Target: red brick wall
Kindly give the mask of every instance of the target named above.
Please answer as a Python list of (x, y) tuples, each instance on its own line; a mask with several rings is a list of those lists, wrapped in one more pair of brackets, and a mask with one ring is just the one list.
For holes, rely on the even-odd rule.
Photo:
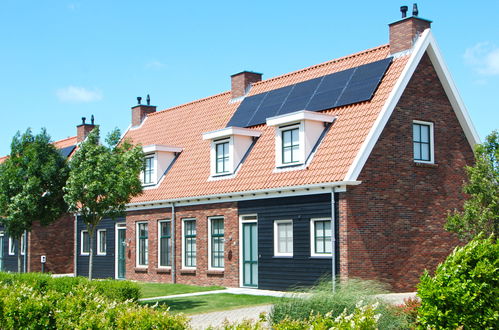
[(56, 274), (65, 274), (74, 272), (74, 216), (70, 214), (66, 214), (53, 223), (47, 226), (42, 226), (37, 222), (35, 222), (29, 235), (28, 246), (28, 272), (41, 272), (41, 256), (46, 255), (45, 272), (50, 272)]
[(390, 52), (393, 54), (402, 51), (412, 48), (414, 41), (416, 36), (420, 35), (425, 29), (430, 28), (431, 22), (414, 17), (409, 18), (395, 22), (389, 25)]
[[(176, 263), (176, 277), (177, 283), (204, 285), (219, 285), (231, 287), (239, 286), (238, 277), (239, 270), (238, 249), (239, 232), (238, 225), (238, 217), (236, 203), (221, 203), (216, 204), (181, 207), (175, 208), (176, 218), (176, 241), (175, 245)], [(172, 276), (170, 271), (158, 269), (158, 221), (171, 218), (171, 208), (129, 212), (127, 216), (127, 241), (129, 245), (126, 252), (126, 279), (155, 282), (172, 282)], [(225, 257), (224, 261), (225, 267), (223, 272), (208, 270), (208, 217), (219, 216), (224, 216), (225, 245), (224, 250)], [(195, 271), (182, 271), (182, 220), (186, 218), (196, 218), (197, 267)], [(147, 268), (140, 269), (136, 267), (136, 222), (148, 221), (149, 253), (149, 263)]]
[[(448, 209), (461, 208), (463, 200), (461, 189), (465, 176), (464, 166), (473, 163), (472, 150), (465, 136), (427, 55), (425, 55), (401, 98), (364, 167), (359, 177), (362, 182), (359, 186), (348, 188), (348, 192), (342, 196), (340, 226), (341, 272), (344, 276), (377, 279), (389, 283), (395, 291), (413, 291), (424, 269), (434, 270), (435, 266), (447, 256), (458, 242), (455, 237), (443, 229)], [(419, 166), (413, 161), (412, 140), (412, 120), (434, 122), (435, 152), (435, 165)]]

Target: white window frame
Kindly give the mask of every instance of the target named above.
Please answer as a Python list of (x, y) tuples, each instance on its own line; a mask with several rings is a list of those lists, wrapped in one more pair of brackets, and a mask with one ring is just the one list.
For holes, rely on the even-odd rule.
[[(331, 224), (331, 218), (315, 218), (310, 220), (310, 252), (312, 257), (331, 257), (333, 252), (329, 253), (317, 253), (315, 250), (315, 222), (324, 221), (329, 221)], [(334, 231), (332, 227), (331, 229), (331, 235), (335, 234), (334, 233)]]
[[(294, 235), (293, 230), (294, 232), (293, 220), (291, 219), (288, 219), (284, 220), (274, 220), (274, 226), (273, 224), (274, 230), (274, 256), (279, 257), (293, 257), (294, 249)], [(291, 223), (292, 233), (293, 237), (291, 245), (291, 252), (286, 252), (284, 253), (279, 251), (278, 236), (279, 238), (278, 231), (278, 226), (279, 224), (283, 224), (286, 223)]]
[[(434, 123), (430, 122), (423, 121), (417, 120), (413, 120), (411, 127), (411, 143), (412, 157), (414, 162), (417, 163), (424, 163), (433, 164), (435, 163), (434, 150)], [(421, 160), (416, 160), (414, 157), (414, 124), (424, 125), (429, 126), (430, 139), (429, 143), (430, 149), (429, 154), (430, 152), (430, 159), (429, 161)]]
[[(280, 126), (275, 130), (276, 136), (276, 161), (277, 167), (290, 167), (294, 166), (301, 165), (305, 162), (304, 156), (304, 125), (303, 121), (301, 122), (293, 123), (286, 125)], [(298, 146), (299, 148), (297, 152), (298, 156), (298, 160), (294, 162), (290, 163), (284, 163), (283, 142), (282, 136), (284, 131), (292, 130), (293, 129), (298, 129)]]
[[(182, 269), (191, 270), (195, 270), (198, 264), (197, 260), (198, 258), (197, 247), (198, 249), (198, 223), (196, 218), (185, 218), (183, 219), (182, 220), (182, 245), (181, 249), (182, 259)], [(186, 237), (185, 224), (186, 221), (195, 221), (196, 225), (196, 267), (188, 266), (186, 266), (185, 261), (186, 261), (185, 254), (185, 241)]]
[(84, 246), (83, 241), (84, 243), (84, 233), (87, 233), (88, 235), (88, 230), (81, 230), (80, 233), (80, 255), (85, 256), (86, 256), (90, 255), (90, 249), (91, 251), (90, 242), (89, 243), (89, 252), (84, 252), (83, 248)]
[[(100, 256), (105, 256), (107, 253), (107, 230), (105, 229), (98, 229), (97, 232), (97, 255)], [(101, 243), (101, 238), (100, 233), (101, 233), (104, 232), (106, 237), (105, 238), (105, 243), (104, 241), (105, 247), (105, 251), (101, 251), (100, 249)]]
[(9, 235), (8, 248), (8, 255), (15, 255), (15, 247), (13, 238)]
[[(211, 270), (217, 270), (221, 271), (224, 270), (225, 266), (225, 218), (222, 216), (210, 216), (212, 217), (208, 217), (208, 269)], [(213, 267), (212, 262), (212, 221), (214, 220), (222, 220), (224, 225), (224, 236), (223, 240), (224, 248), (224, 267)]]
[[(139, 268), (148, 268), (149, 262), (149, 225), (148, 221), (140, 221), (135, 223), (136, 227), (135, 226), (136, 232), (135, 234), (136, 238), (136, 267)], [(139, 237), (139, 225), (142, 224), (146, 224), (147, 226), (147, 250), (146, 252), (147, 264), (139, 264), (139, 257), (140, 253), (139, 248), (140, 250)]]
[[(143, 186), (152, 186), (156, 185), (157, 181), (157, 160), (156, 153), (152, 153), (150, 154), (146, 154), (144, 157), (144, 168), (141, 172), (141, 179)], [(145, 167), (147, 158), (148, 159), (152, 159), (152, 167), (153, 167), (151, 175), (151, 182), (145, 182), (145, 179), (146, 167)]]
[(25, 255), (26, 241), (25, 242), (26, 238), (26, 232), (24, 232), (21, 236), (21, 253), (19, 253), (23, 256)]
[[(213, 175), (211, 176), (219, 176), (228, 175), (233, 173), (232, 163), (234, 162), (232, 161), (233, 155), (233, 140), (232, 136), (227, 138), (220, 139), (218, 140), (214, 140), (212, 144), (214, 155), (214, 164)], [(217, 147), (221, 144), (227, 144), (227, 155), (228, 153), (227, 162), (227, 166), (224, 172), (217, 172), (218, 158)]]
[[(162, 246), (161, 239), (161, 224), (164, 223), (170, 223), (170, 239), (172, 243), (169, 253), (172, 253), (173, 243), (174, 245), (172, 231), (173, 233), (172, 223), (171, 219), (164, 219), (158, 221), (158, 228), (157, 232), (158, 236), (158, 245), (157, 243), (158, 249), (157, 255), (158, 259), (158, 268), (165, 269), (171, 269), (171, 265), (169, 266), (162, 266), (161, 263), (161, 250)], [(173, 259), (172, 256), (169, 258)]]

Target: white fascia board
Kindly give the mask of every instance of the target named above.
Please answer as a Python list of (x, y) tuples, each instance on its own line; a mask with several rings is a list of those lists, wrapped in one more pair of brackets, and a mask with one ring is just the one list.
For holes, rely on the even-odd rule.
[(233, 126), (225, 128), (222, 129), (204, 133), (202, 134), (203, 138), (203, 140), (210, 140), (237, 135), (242, 136), (258, 137), (260, 136), (262, 132), (260, 131), (246, 128), (236, 127), (231, 127)]
[(183, 148), (171, 146), (159, 145), (149, 145), (147, 146), (143, 146), (143, 152), (147, 154), (148, 153), (163, 152), (167, 152), (178, 153), (182, 152)]
[(267, 126), (277, 126), (305, 120), (317, 121), (331, 123), (336, 119), (336, 116), (327, 114), (320, 113), (304, 110), (300, 110), (300, 111), (268, 118), (267, 118), (266, 122)]
[(467, 111), (460, 97), (442, 58), (430, 29), (426, 29), (418, 39), (414, 47), (407, 63), (391, 92), (379, 115), (354, 160), (345, 177), (345, 181), (356, 181), (370, 154), (375, 145), (407, 86), (423, 56), (427, 51), (439, 78), (444, 88), (469, 142), (472, 147), (479, 142), (478, 135), (471, 121)]
[(130, 203), (126, 205), (126, 210), (130, 211), (161, 208), (170, 207), (173, 203), (176, 206), (182, 206), (208, 204), (227, 202), (233, 202), (237, 201), (281, 197), (296, 196), (326, 193), (330, 193), (330, 188), (336, 187), (336, 192), (345, 192), (348, 186), (353, 186), (361, 184), (361, 181), (337, 181), (323, 183), (275, 188), (227, 193), (210, 195), (196, 196), (181, 198), (150, 201), (135, 203)]

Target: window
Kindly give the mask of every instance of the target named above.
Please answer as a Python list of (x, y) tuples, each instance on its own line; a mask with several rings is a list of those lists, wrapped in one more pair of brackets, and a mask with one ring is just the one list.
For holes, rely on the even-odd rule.
[(21, 255), (24, 255), (25, 254), (25, 250), (26, 246), (25, 247), (26, 241), (26, 235), (24, 232), (21, 236)]
[(298, 126), (293, 128), (284, 130), (281, 131), (282, 137), (282, 163), (287, 164), (296, 163), (300, 161), (300, 157), (299, 152), (300, 154), (299, 135), (299, 130)]
[(107, 232), (106, 229), (101, 229), (97, 230), (97, 255), (106, 255), (107, 246), (106, 237)]
[(146, 223), (137, 223), (137, 240), (138, 244), (137, 253), (137, 266), (147, 266), (148, 264), (148, 224)]
[(433, 151), (433, 123), (426, 122), (414, 121), (413, 124), (413, 141), (414, 161), (419, 162), (425, 162), (432, 163), (434, 162)]
[(9, 247), (8, 252), (9, 250), (9, 255), (15, 255), (15, 246), (13, 238), (9, 236), (9, 244), (8, 242)]
[(331, 220), (327, 219), (320, 219), (314, 220), (314, 218), (311, 222), (311, 256), (330, 256), (332, 251), (331, 246)]
[(171, 221), (160, 221), (159, 224), (159, 267), (171, 267), (172, 263), (171, 262), (172, 241), (171, 234)]
[(293, 220), (275, 220), (274, 223), (274, 256), (293, 256)]
[(81, 233), (81, 254), (84, 255), (89, 255), (90, 251), (90, 238), (87, 230), (82, 230)]
[(188, 220), (183, 220), (183, 241), (184, 245), (183, 264), (184, 268), (192, 268), (196, 267), (196, 219), (190, 219)]
[(213, 268), (224, 269), (224, 219), (220, 217), (221, 218), (213, 218), (209, 219), (210, 228), (209, 229), (210, 236), (209, 239), (209, 251), (210, 259), (209, 268)]
[(153, 184), (154, 172), (154, 156), (147, 156), (144, 161), (143, 179), (143, 183), (146, 184)]
[(229, 141), (225, 141), (220, 143), (216, 143), (216, 174), (221, 174), (230, 172), (229, 171)]

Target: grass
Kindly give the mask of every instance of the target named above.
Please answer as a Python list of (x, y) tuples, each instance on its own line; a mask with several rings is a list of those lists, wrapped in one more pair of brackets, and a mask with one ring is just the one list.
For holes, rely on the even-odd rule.
[(196, 314), (217, 311), (234, 309), (251, 306), (267, 304), (273, 304), (284, 299), (290, 299), (267, 296), (259, 296), (239, 294), (221, 293), (219, 294), (212, 294), (196, 296), (142, 302), (142, 304), (153, 305), (157, 303), (169, 306), (171, 311), (176, 312), (181, 312), (187, 314)]
[(165, 296), (197, 292), (201, 292), (217, 290), (225, 289), (224, 287), (218, 286), (199, 286), (180, 284), (156, 283), (152, 283), (138, 282), (137, 284), (140, 286), (141, 298), (148, 298)]

